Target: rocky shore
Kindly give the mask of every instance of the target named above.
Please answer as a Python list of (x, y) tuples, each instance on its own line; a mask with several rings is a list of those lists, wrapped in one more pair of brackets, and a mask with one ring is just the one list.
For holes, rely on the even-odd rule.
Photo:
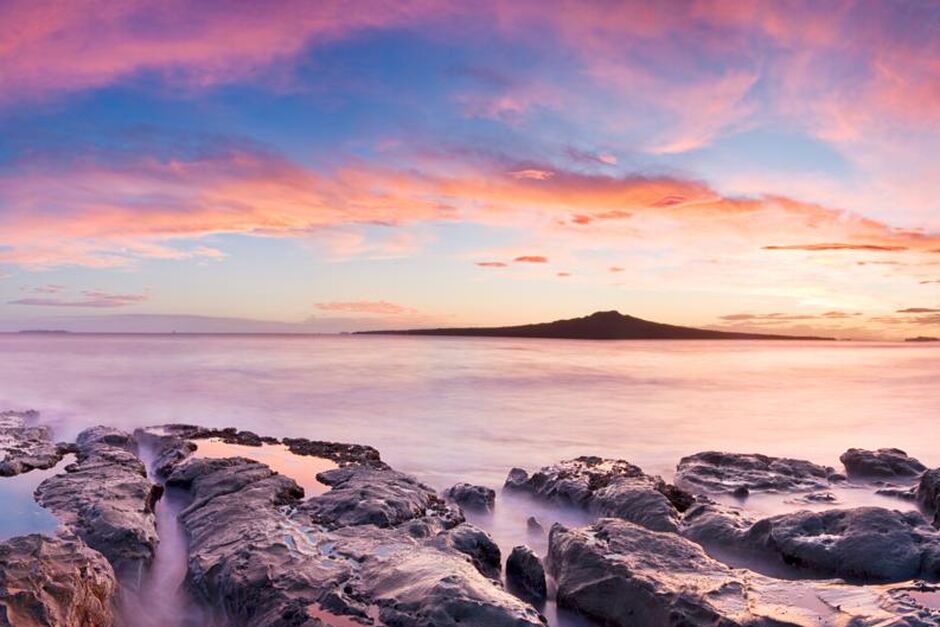
[[(73, 443), (57, 443), (35, 413), (0, 413), (0, 475), (11, 476), (51, 467), (73, 452), (76, 461), (40, 484), (34, 497), (62, 522), (56, 535), (23, 535), (0, 541), (0, 625), (81, 627), (133, 624), (123, 600), (127, 591), (141, 594), (161, 541), (154, 510), (167, 489), (186, 501), (177, 518), (186, 536), (184, 587), (206, 608), (207, 624), (257, 626), (542, 626), (546, 602), (572, 611), (591, 624), (617, 626), (940, 625), (940, 469), (932, 470), (897, 449), (847, 450), (838, 469), (803, 460), (721, 452), (701, 452), (679, 460), (674, 485), (624, 460), (585, 456), (533, 470), (512, 468), (502, 489), (535, 504), (583, 511), (592, 523), (575, 527), (530, 519), (520, 532), (542, 536), (550, 525), (545, 556), (525, 545), (498, 547), (483, 521), (500, 505), (497, 490), (464, 483), (440, 491), (388, 466), (372, 447), (175, 424), (128, 433), (101, 425), (81, 432)], [(324, 493), (307, 495), (297, 480), (247, 456), (202, 457), (199, 445), (208, 440), (249, 447), (282, 446), (289, 454), (330, 460), (332, 467), (316, 476)], [(767, 515), (749, 503), (776, 497), (793, 504), (790, 511)], [(885, 505), (843, 506), (846, 495), (866, 495)]]

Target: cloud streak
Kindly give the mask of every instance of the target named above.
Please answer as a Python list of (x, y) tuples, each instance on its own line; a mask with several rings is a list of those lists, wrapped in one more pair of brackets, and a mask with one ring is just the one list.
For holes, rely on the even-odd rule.
[(111, 293), (98, 290), (87, 290), (82, 292), (82, 296), (78, 298), (54, 297), (32, 297), (10, 300), (7, 304), (46, 307), (79, 308), (108, 309), (125, 307), (140, 304), (148, 300), (148, 294), (129, 294)]
[(415, 314), (418, 310), (395, 303), (382, 300), (377, 301), (365, 301), (335, 302), (317, 303), (315, 306), (318, 310), (330, 312), (336, 312), (381, 315), (396, 315)]

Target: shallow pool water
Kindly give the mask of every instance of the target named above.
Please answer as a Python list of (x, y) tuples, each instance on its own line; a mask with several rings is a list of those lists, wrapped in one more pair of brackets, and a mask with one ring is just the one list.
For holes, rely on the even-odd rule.
[(51, 512), (38, 504), (33, 495), (37, 487), (46, 479), (64, 471), (65, 466), (75, 461), (74, 455), (68, 455), (58, 464), (52, 468), (44, 470), (35, 470), (12, 477), (0, 478), (0, 540), (32, 533), (42, 533), (49, 534), (55, 532), (59, 526), (59, 521)]

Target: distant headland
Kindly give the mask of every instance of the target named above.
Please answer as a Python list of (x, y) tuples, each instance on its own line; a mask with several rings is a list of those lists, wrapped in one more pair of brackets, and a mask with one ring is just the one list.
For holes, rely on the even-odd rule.
[(733, 339), (748, 340), (830, 340), (834, 338), (730, 332), (693, 328), (653, 322), (622, 314), (617, 311), (602, 311), (583, 317), (544, 323), (499, 327), (442, 328), (376, 331), (362, 331), (357, 334), (422, 335), (439, 336), (508, 337), (531, 338), (580, 339), (604, 340), (647, 339), (702, 340), (710, 339), (723, 340)]

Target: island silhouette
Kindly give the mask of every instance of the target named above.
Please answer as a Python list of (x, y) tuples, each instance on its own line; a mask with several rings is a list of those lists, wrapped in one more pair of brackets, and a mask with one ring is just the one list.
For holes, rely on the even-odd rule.
[(693, 328), (648, 321), (612, 310), (596, 312), (587, 316), (550, 322), (512, 326), (494, 327), (429, 328), (423, 329), (360, 331), (356, 334), (498, 337), (611, 340), (632, 339), (665, 339), (688, 340), (728, 339), (751, 340), (833, 340), (826, 337), (732, 332)]

